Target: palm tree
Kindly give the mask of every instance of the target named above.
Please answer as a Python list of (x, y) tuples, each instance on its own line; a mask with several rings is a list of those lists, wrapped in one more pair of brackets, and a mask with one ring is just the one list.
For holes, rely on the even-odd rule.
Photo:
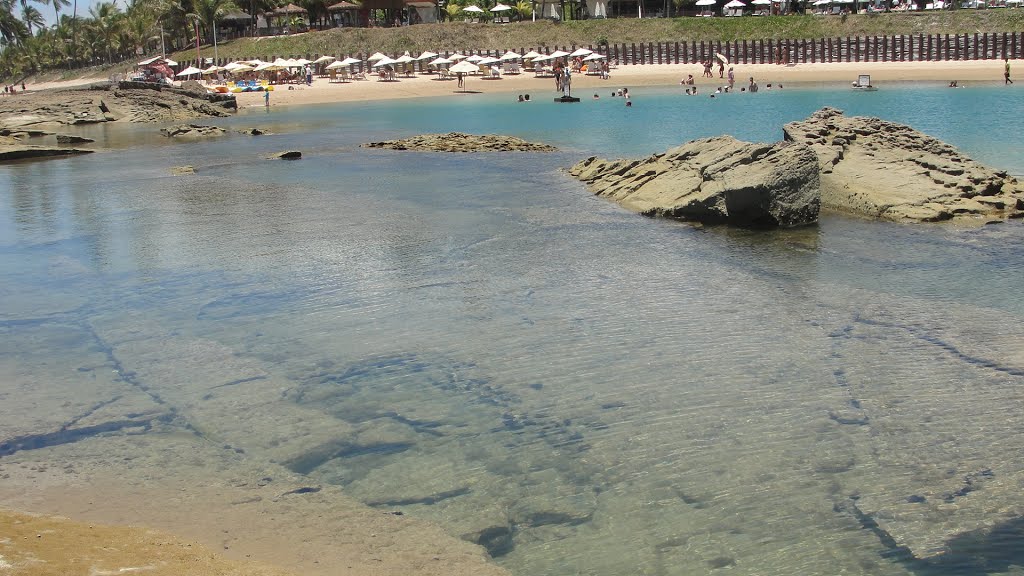
[(71, 4), (70, 0), (34, 0), (41, 5), (52, 5), (54, 9), (55, 13), (55, 22), (60, 22), (60, 12), (61, 8), (65, 8)]
[(28, 29), (30, 37), (33, 33), (33, 26), (37, 29), (45, 28), (46, 24), (45, 19), (39, 11), (38, 9), (33, 6), (23, 3), (22, 6), (22, 20)]
[(90, 8), (89, 12), (93, 20), (90, 24), (89, 28), (93, 29), (102, 40), (104, 44), (108, 63), (113, 62), (113, 50), (118, 34), (118, 29), (120, 18), (122, 14), (115, 4), (116, 0), (111, 2), (104, 1)]
[(4, 45), (10, 46), (19, 44), (29, 36), (29, 32), (24, 23), (15, 14), (15, 0), (0, 0), (0, 39)]
[(515, 13), (520, 21), (530, 18), (533, 13), (532, 3), (527, 0), (519, 0), (513, 7)]

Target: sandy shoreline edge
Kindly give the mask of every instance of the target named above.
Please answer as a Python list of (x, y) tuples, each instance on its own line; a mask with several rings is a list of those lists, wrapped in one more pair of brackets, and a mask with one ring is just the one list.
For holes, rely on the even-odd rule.
[[(822, 63), (793, 64), (785, 66), (770, 64), (738, 64), (734, 66), (737, 87), (746, 85), (752, 76), (763, 90), (769, 83), (776, 85), (850, 84), (860, 74), (870, 74), (874, 84), (882, 86), (886, 83), (901, 82), (935, 83), (936, 87), (945, 87), (954, 79), (962, 86), (1002, 83), (1003, 62), (998, 60), (975, 60), (970, 61), (918, 62)], [(270, 106), (319, 104), (447, 96), (460, 97), (476, 93), (495, 94), (531, 93), (531, 100), (555, 95), (554, 79), (536, 78), (532, 72), (505, 76), (498, 80), (485, 80), (477, 76), (467, 77), (466, 93), (458, 92), (455, 80), (440, 80), (432, 75), (418, 75), (391, 82), (381, 82), (370, 76), (365, 80), (356, 80), (345, 83), (331, 83), (325, 78), (316, 78), (312, 86), (298, 85), (277, 87), (270, 95)], [(702, 95), (708, 95), (727, 82), (724, 78), (709, 78), (701, 78), (703, 67), (698, 64), (667, 64), (663, 65), (624, 65), (611, 69), (611, 77), (605, 81), (595, 76), (574, 75), (572, 80), (574, 95), (585, 99), (595, 93), (604, 98), (617, 88), (628, 87), (636, 99), (636, 87), (678, 86), (681, 79), (692, 74)], [(72, 81), (48, 82), (26, 85), (30, 91), (81, 85), (104, 80), (99, 78), (86, 78)], [(240, 108), (264, 106), (264, 95), (260, 93), (240, 93), (237, 99)]]

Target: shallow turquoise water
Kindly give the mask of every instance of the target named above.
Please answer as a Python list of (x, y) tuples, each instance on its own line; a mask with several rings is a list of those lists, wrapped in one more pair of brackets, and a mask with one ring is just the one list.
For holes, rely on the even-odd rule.
[[(214, 341), (292, 384), (280, 401), (338, 421), (340, 451), (328, 459), (296, 454), (292, 466), (317, 481), (337, 483), (368, 503), (423, 516), (488, 546), (500, 562), (520, 574), (789, 574), (1020, 573), (1022, 540), (1013, 536), (936, 565), (912, 562), (858, 514), (872, 514), (904, 545), (947, 521), (975, 527), (985, 515), (954, 493), (961, 479), (989, 468), (1003, 487), (1024, 480), (1024, 462), (1018, 451), (1023, 303), (1024, 229), (1016, 223), (970, 231), (825, 217), (818, 227), (774, 233), (706, 229), (639, 217), (592, 196), (560, 170), (591, 154), (626, 156), (654, 153), (692, 138), (722, 134), (766, 142), (781, 137), (781, 123), (802, 118), (824, 105), (905, 122), (962, 148), (982, 162), (1024, 175), (1020, 92), (988, 85), (954, 90), (906, 85), (869, 93), (813, 88), (687, 99), (674, 89), (633, 89), (633, 108), (607, 95), (572, 106), (552, 104), (539, 94), (527, 105), (502, 95), (248, 111), (218, 125), (266, 127), (277, 134), (184, 144), (167, 142), (150, 127), (91, 127), (121, 148), (116, 153), (0, 167), (0, 251), (5, 339), (23, 338), (34, 322), (60, 321), (146, 333), (158, 324), (176, 339)], [(454, 155), (361, 149), (362, 142), (442, 130), (510, 134), (559, 145), (559, 153)], [(126, 367), (157, 353), (167, 341), (143, 336), (135, 347), (112, 351)], [(1020, 491), (995, 487), (981, 493), (1016, 510)], [(920, 521), (907, 499), (920, 493), (939, 503)], [(262, 156), (286, 148), (305, 152), (301, 162), (270, 162)], [(170, 177), (170, 166), (194, 164), (195, 177)], [(253, 444), (245, 452), (258, 460), (273, 447)]]

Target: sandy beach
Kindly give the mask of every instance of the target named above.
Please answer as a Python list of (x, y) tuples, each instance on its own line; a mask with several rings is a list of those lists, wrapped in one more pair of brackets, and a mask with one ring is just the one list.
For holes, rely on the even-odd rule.
[[(959, 62), (912, 62), (843, 64), (751, 65), (735, 65), (736, 86), (746, 85), (752, 76), (763, 90), (767, 84), (848, 84), (857, 78), (858, 74), (870, 74), (875, 85), (896, 82), (934, 82), (937, 87), (944, 87), (952, 80), (957, 80), (961, 86), (975, 82), (1002, 83), (1002, 61), (963, 61)], [(381, 82), (370, 76), (363, 80), (332, 84), (326, 79), (316, 79), (312, 86), (299, 85), (290, 90), (280, 87), (271, 93), (270, 106), (460, 95), (455, 80), (439, 80), (433, 75), (418, 75), (391, 82)], [(584, 98), (596, 93), (605, 98), (616, 88), (629, 87), (636, 99), (636, 87), (678, 85), (681, 80), (691, 73), (702, 94), (709, 94), (726, 83), (726, 79), (714, 78), (701, 78), (703, 67), (697, 64), (679, 65), (630, 65), (613, 68), (607, 81), (595, 76), (574, 75), (572, 79), (573, 95)], [(488, 93), (531, 94), (531, 98), (555, 96), (554, 78), (536, 78), (532, 72), (516, 75), (505, 75), (499, 80), (486, 80), (476, 76), (467, 77), (465, 89), (470, 93)], [(239, 107), (264, 106), (262, 93), (244, 93), (238, 95)]]
[[(745, 86), (752, 76), (763, 90), (769, 83), (779, 85), (849, 84), (860, 74), (870, 74), (874, 83), (880, 86), (894, 82), (928, 82), (944, 88), (954, 79), (962, 86), (974, 83), (1002, 83), (1003, 62), (998, 60), (917, 62), (829, 63), (794, 64), (785, 66), (768, 64), (748, 65), (735, 65), (736, 86)], [(500, 80), (483, 79), (478, 76), (467, 77), (465, 92), (460, 91), (455, 80), (440, 80), (435, 75), (422, 74), (383, 83), (369, 74), (366, 79), (333, 84), (326, 78), (315, 78), (313, 85), (278, 86), (271, 94), (270, 106), (428, 97), (485, 93), (531, 94), (531, 98), (552, 96), (555, 92), (554, 79), (538, 78), (532, 73), (502, 76)], [(579, 97), (588, 97), (595, 93), (605, 97), (617, 88), (630, 87), (635, 98), (637, 94), (635, 87), (678, 85), (685, 76), (692, 74), (702, 94), (709, 94), (727, 81), (717, 78), (701, 78), (703, 67), (698, 64), (673, 65), (626, 65), (613, 68), (607, 81), (595, 76), (573, 75), (573, 94)], [(84, 84), (102, 80), (97, 78), (26, 85), (30, 91)], [(260, 93), (242, 93), (237, 95), (239, 107), (264, 106), (264, 95)], [(1010, 64), (1016, 70), (1016, 61)]]

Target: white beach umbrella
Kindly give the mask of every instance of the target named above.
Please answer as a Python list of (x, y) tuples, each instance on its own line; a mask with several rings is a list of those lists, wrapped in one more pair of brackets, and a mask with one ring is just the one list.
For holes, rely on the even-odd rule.
[(264, 71), (269, 70), (271, 71), (284, 69), (286, 67), (273, 62), (264, 62), (254, 68), (255, 71)]
[[(475, 64), (470, 62), (463, 61), (457, 63), (453, 65), (449, 68), (449, 72), (459, 74), (469, 73), (473, 73), (479, 71), (479, 67)], [(464, 87), (462, 91), (466, 91)]]
[(569, 53), (564, 51), (556, 50), (550, 54), (551, 59), (552, 58), (557, 58), (569, 56)]
[(500, 61), (505, 61), (516, 60), (524, 57), (518, 54), (513, 51), (509, 51), (500, 57)]
[(347, 57), (341, 61), (340, 60), (340, 65), (344, 66), (348, 66), (359, 63), (362, 61), (356, 58), (351, 57)]
[(833, 1), (831, 0), (816, 0), (813, 5), (817, 6), (829, 4)]
[(246, 65), (240, 65), (240, 66), (227, 71), (232, 74), (252, 71), (256, 68)]
[(750, 4), (757, 5), (769, 5), (771, 4), (771, 0), (753, 0)]
[(465, 61), (470, 62), (478, 62), (484, 58), (484, 57), (475, 54), (469, 56), (465, 58)]
[(596, 53), (591, 53), (591, 54), (583, 58), (583, 61), (592, 61), (606, 58), (606, 56)]
[(474, 5), (469, 5), (471, 6), (464, 7), (463, 10), (465, 12), (484, 13), (484, 10)]
[(439, 54), (429, 51), (425, 51), (419, 55), (415, 60), (425, 60), (438, 57)]
[(236, 61), (237, 62), (232, 62), (224, 66), (223, 69), (226, 71), (232, 71), (239, 68), (243, 67), (247, 67), (247, 65)]
[(378, 67), (382, 66), (396, 63), (396, 60), (392, 59), (389, 57), (385, 57), (384, 59), (380, 59), (373, 63), (371, 67)]
[(190, 76), (196, 74), (201, 74), (202, 70), (192, 66), (189, 66), (180, 72), (176, 74), (176, 77)]
[(492, 12), (496, 12), (507, 11), (513, 9), (509, 6), (501, 3), (499, 3), (489, 10)]
[(346, 65), (341, 62), (343, 61), (336, 61), (326, 66), (325, 69), (331, 70), (345, 67)]
[(428, 64), (432, 66), (438, 66), (451, 64), (455, 62), (451, 60), (446, 58), (437, 58), (428, 63)]
[(313, 61), (313, 63), (320, 64), (327, 62), (331, 62), (336, 60), (336, 57), (327, 55), (324, 55)]
[(575, 50), (568, 55), (571, 57), (575, 57), (586, 56), (592, 53), (593, 51), (582, 47)]
[(539, 52), (532, 50), (522, 56), (523, 59), (534, 59), (542, 55)]
[(417, 59), (408, 54), (403, 54), (405, 55), (400, 56), (392, 61), (394, 63), (405, 63), (412, 62)]
[(300, 58), (296, 60), (294, 60), (294, 61), (296, 65), (300, 66), (304, 66), (306, 65), (315, 62), (304, 58)]
[(367, 58), (367, 61), (372, 62), (374, 62), (384, 58), (388, 58), (387, 56), (379, 52), (374, 53), (374, 54)]
[(447, 57), (449, 59), (453, 61), (458, 61), (466, 58), (468, 57), (459, 53), (455, 53)]
[(723, 6), (726, 8), (742, 8), (747, 5), (739, 0), (732, 0)]
[(716, 0), (697, 0), (696, 5), (699, 6), (710, 6), (716, 4)]
[(477, 62), (478, 65), (487, 65), (499, 62), (501, 62), (500, 58), (488, 57), (484, 58)]
[(204, 74), (212, 74), (225, 69), (216, 65), (212, 65), (206, 69), (202, 70), (203, 75)]
[(464, 62), (459, 62), (453, 65), (450, 69), (451, 72), (462, 73), (470, 73), (479, 71), (478, 65), (468, 62), (462, 61)]
[(542, 62), (553, 59), (554, 57), (550, 55), (539, 55), (539, 56), (532, 58), (533, 62)]

